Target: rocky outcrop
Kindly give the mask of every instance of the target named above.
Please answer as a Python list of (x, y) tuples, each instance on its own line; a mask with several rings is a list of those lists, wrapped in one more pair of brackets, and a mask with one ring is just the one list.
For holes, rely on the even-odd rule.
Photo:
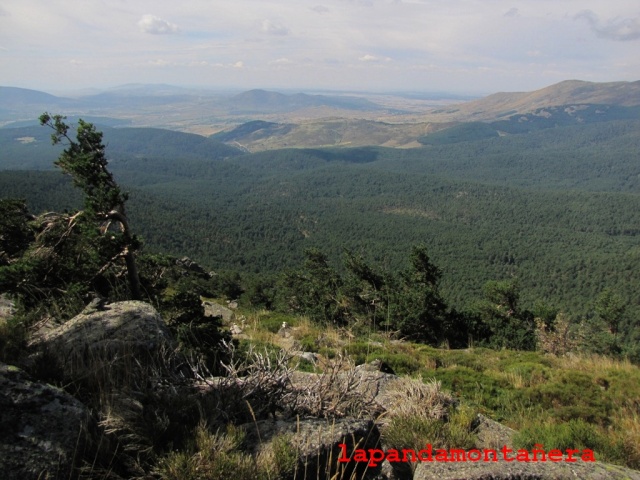
[(91, 380), (91, 383), (114, 388), (139, 386), (150, 379), (163, 375), (167, 371), (168, 360), (172, 357), (176, 344), (159, 313), (150, 305), (140, 301), (125, 301), (100, 306), (99, 308), (84, 312), (58, 327), (44, 334), (34, 342), (34, 347), (41, 352), (46, 352), (49, 357), (56, 360), (65, 378), (71, 381)]
[(183, 268), (188, 271), (204, 276), (209, 277), (213, 275), (208, 272), (196, 262), (185, 256), (180, 259), (176, 260), (176, 265)]
[(234, 320), (235, 314), (232, 310), (228, 308), (211, 301), (204, 301), (203, 304), (205, 313), (205, 316), (214, 317), (221, 317), (225, 323), (229, 323)]
[(574, 463), (549, 461), (533, 463), (519, 462), (506, 462), (501, 459), (496, 462), (418, 463), (412, 480), (573, 480), (578, 479), (601, 480), (640, 480), (640, 472), (609, 464), (578, 461)]
[(505, 446), (513, 449), (513, 437), (518, 432), (481, 414), (478, 414), (474, 426), (474, 432), (477, 438), (476, 444), (478, 448), (485, 449), (499, 449)]
[(88, 436), (89, 413), (87, 408), (75, 398), (58, 388), (31, 380), (24, 372), (15, 367), (0, 364), (0, 444), (0, 471), (4, 480), (11, 480), (69, 478), (75, 464), (82, 456)]

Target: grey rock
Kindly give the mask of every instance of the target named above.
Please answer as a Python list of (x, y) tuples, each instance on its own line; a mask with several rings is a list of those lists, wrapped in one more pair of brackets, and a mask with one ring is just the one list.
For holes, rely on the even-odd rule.
[(513, 449), (513, 438), (516, 431), (489, 418), (479, 413), (473, 427), (478, 440), (477, 443), (478, 448), (485, 449), (499, 449), (505, 446)]
[(34, 344), (35, 349), (45, 352), (56, 359), (67, 380), (75, 381), (79, 380), (96, 382), (103, 387), (109, 385), (113, 387), (136, 386), (142, 385), (150, 378), (160, 376), (167, 371), (169, 361), (173, 356), (176, 347), (176, 343), (158, 312), (151, 305), (138, 301), (125, 301), (104, 306), (104, 310), (76, 316), (64, 324), (43, 334)]
[(85, 315), (88, 315), (99, 311), (103, 311), (107, 302), (106, 298), (96, 296), (86, 306), (81, 313)]
[(83, 404), (62, 390), (52, 386), (31, 380), (24, 372), (15, 367), (0, 364), (0, 442), (0, 471), (4, 480), (70, 478), (74, 465), (83, 454), (83, 449), (88, 440), (89, 411)]
[(316, 363), (318, 359), (318, 355), (316, 353), (310, 352), (297, 351), (293, 351), (292, 354), (293, 355), (301, 359), (311, 363), (314, 364)]
[(362, 364), (357, 366), (355, 370), (374, 372), (380, 372), (388, 374), (395, 374), (394, 370), (385, 362), (379, 359), (375, 359), (368, 363)]
[(288, 322), (283, 322), (282, 326), (280, 328), (277, 333), (277, 335), (283, 338), (287, 338), (291, 337), (291, 327), (286, 323)]
[(499, 457), (501, 461), (495, 462), (456, 462), (452, 463), (426, 462), (417, 464), (413, 480), (573, 480), (578, 479), (601, 480), (640, 480), (640, 472), (617, 466), (598, 462), (583, 462), (579, 460), (574, 463), (562, 462), (506, 462)]
[(205, 312), (205, 316), (214, 317), (221, 317), (225, 323), (230, 323), (235, 317), (235, 313), (230, 309), (214, 302), (208, 301), (204, 301), (203, 304)]
[(209, 276), (209, 273), (202, 267), (197, 263), (186, 256), (182, 258), (177, 260), (176, 261), (176, 265), (180, 266), (188, 270), (198, 274), (203, 275)]

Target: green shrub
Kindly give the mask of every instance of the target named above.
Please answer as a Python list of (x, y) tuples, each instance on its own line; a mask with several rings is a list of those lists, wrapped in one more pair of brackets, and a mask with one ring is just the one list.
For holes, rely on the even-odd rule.
[(405, 353), (382, 353), (384, 354), (370, 355), (367, 357), (367, 361), (371, 361), (375, 359), (379, 359), (388, 364), (397, 375), (411, 375), (417, 372), (422, 366), (419, 360)]
[(344, 351), (353, 361), (357, 365), (365, 363), (376, 358), (379, 358), (384, 351), (382, 347), (372, 344), (365, 340), (357, 341), (344, 347)]
[(318, 369), (314, 363), (305, 359), (299, 359), (298, 363), (297, 364), (297, 370), (299, 371), (311, 373), (318, 373)]
[(537, 444), (543, 445), (545, 450), (557, 449), (565, 451), (569, 449), (590, 449), (595, 452), (597, 460), (620, 463), (624, 463), (626, 458), (625, 446), (621, 442), (606, 434), (599, 428), (580, 419), (574, 419), (564, 423), (550, 423), (542, 424), (536, 423), (524, 428), (514, 436), (514, 445), (518, 448), (531, 449)]
[(232, 477), (236, 480), (254, 480), (258, 475), (257, 467), (251, 456), (241, 451), (240, 447), (244, 439), (243, 432), (237, 428), (230, 426), (225, 433), (210, 433), (203, 425), (196, 430), (193, 447), (179, 452), (173, 452), (160, 460), (156, 473), (162, 478), (168, 480), (192, 480), (227, 479)]
[(333, 359), (337, 356), (337, 352), (335, 348), (325, 347), (321, 347), (318, 351), (319, 354), (329, 359)]
[(459, 397), (464, 398), (473, 404), (491, 410), (499, 410), (505, 405), (505, 398), (509, 395), (510, 385), (505, 379), (495, 378), (486, 373), (475, 371), (468, 367), (463, 367), (457, 366), (444, 369), (437, 369), (432, 376), (441, 381), (444, 387), (448, 389), (455, 395)]
[(230, 343), (230, 335), (222, 330), (222, 324), (219, 317), (208, 317), (204, 315), (204, 308), (201, 303), (199, 296), (191, 291), (180, 290), (164, 298), (161, 304), (161, 312), (167, 324), (175, 335), (180, 345), (181, 351), (185, 354), (200, 359), (212, 374), (221, 374), (224, 370), (220, 363), (229, 361), (224, 342)]
[(434, 448), (454, 448), (469, 449), (475, 446), (476, 439), (472, 432), (472, 424), (475, 414), (470, 408), (466, 407), (459, 411), (452, 411), (447, 420), (426, 418), (421, 416), (397, 416), (392, 418), (387, 426), (383, 427), (382, 434), (385, 445), (389, 448), (419, 450), (425, 448), (425, 444), (431, 444)]
[(299, 341), (301, 350), (305, 352), (312, 352), (317, 353), (319, 349), (317, 338), (316, 336), (310, 334), (302, 337)]
[(275, 470), (276, 475), (280, 478), (291, 478), (295, 472), (298, 465), (299, 453), (293, 444), (290, 435), (279, 435), (274, 438), (271, 443), (271, 449), (273, 453), (273, 460), (271, 468), (268, 470)]
[(0, 319), (0, 361), (7, 363), (15, 359), (19, 356), (21, 351), (25, 348), (27, 333), (22, 322), (13, 317), (6, 320), (4, 319)]
[(264, 315), (260, 316), (259, 320), (259, 324), (260, 328), (268, 331), (272, 333), (277, 333), (285, 322), (290, 326), (295, 326), (299, 323), (297, 317), (279, 313), (269, 313), (268, 315)]
[(595, 383), (591, 375), (583, 372), (573, 371), (561, 371), (557, 376), (548, 382), (525, 389), (520, 393), (516, 393), (516, 396), (521, 395), (526, 402), (539, 405), (555, 418), (565, 421), (576, 419), (581, 419), (591, 423), (605, 425), (609, 423), (612, 405), (599, 385)]
[(523, 363), (517, 363), (508, 365), (504, 371), (507, 372), (512, 373), (521, 377), (525, 386), (532, 386), (544, 383), (549, 380), (551, 374), (548, 368), (536, 363), (525, 362)]

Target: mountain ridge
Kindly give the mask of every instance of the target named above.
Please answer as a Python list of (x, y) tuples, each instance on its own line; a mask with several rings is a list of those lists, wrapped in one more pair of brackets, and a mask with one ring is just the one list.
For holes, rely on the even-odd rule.
[(566, 80), (540, 89), (528, 92), (500, 92), (475, 100), (456, 105), (457, 109), (455, 113), (459, 112), (465, 115), (469, 115), (477, 120), (496, 120), (509, 114), (522, 113), (528, 113), (540, 108), (573, 104), (597, 104), (623, 106), (627, 107), (640, 105), (640, 81), (626, 82), (611, 82), (601, 83), (578, 80)]
[[(579, 80), (566, 80), (534, 91), (526, 92), (498, 92), (483, 98), (455, 104), (446, 104), (381, 95), (367, 94), (328, 94), (286, 93), (261, 89), (254, 89), (235, 94), (183, 88), (166, 85), (127, 85), (80, 97), (64, 98), (33, 90), (0, 86), (0, 122), (8, 126), (15, 126), (35, 121), (44, 110), (74, 117), (87, 115), (124, 120), (120, 125), (160, 128), (209, 136), (247, 151), (335, 146), (385, 146), (397, 148), (418, 148), (423, 143), (432, 143), (433, 138), (423, 142), (431, 134), (461, 125), (461, 130), (446, 135), (445, 142), (475, 140), (483, 137), (526, 132), (532, 130), (576, 123), (640, 118), (640, 81), (598, 83)], [(469, 122), (494, 123), (494, 132), (482, 125), (468, 127), (460, 124)]]

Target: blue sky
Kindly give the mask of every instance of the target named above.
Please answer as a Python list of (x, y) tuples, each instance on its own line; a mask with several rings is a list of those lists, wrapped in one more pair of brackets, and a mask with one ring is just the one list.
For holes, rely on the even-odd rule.
[(533, 90), (567, 79), (597, 81), (640, 80), (640, 2), (633, 0), (389, 0), (0, 0), (0, 84), (53, 91), (92, 87), (104, 88), (127, 83), (155, 83), (226, 88), (319, 89), (383, 91), (446, 91), (471, 94)]

